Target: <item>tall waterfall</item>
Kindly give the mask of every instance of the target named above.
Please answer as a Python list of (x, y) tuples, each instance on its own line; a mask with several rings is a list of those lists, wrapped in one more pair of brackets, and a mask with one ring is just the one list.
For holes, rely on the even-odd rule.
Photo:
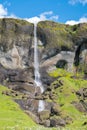
[[(43, 88), (42, 83), (40, 77), (39, 66), (38, 53), (38, 49), (37, 36), (37, 23), (34, 23), (34, 61), (35, 75), (35, 83), (38, 88), (39, 86), (42, 94), (44, 91), (44, 86)], [(44, 109), (44, 101), (42, 100), (39, 101), (38, 111), (43, 111)]]

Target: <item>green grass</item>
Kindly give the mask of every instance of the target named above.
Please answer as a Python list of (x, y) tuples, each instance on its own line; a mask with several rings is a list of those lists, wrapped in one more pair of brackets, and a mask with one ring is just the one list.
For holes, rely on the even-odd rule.
[(73, 75), (73, 73), (69, 72), (68, 72), (64, 69), (57, 68), (56, 70), (49, 72), (49, 75), (52, 77), (56, 77), (54, 78), (59, 77), (65, 77), (65, 76), (69, 77)]
[(79, 129), (83, 130), (86, 130), (87, 126), (86, 124), (86, 126), (82, 126), (83, 123), (87, 121), (87, 115), (83, 115), (85, 114), (76, 109), (74, 105), (72, 103), (73, 101), (78, 102), (79, 102), (79, 100), (75, 93), (78, 89), (79, 91), (79, 88), (86, 87), (87, 85), (87, 81), (83, 80), (76, 80), (69, 78), (65, 77), (61, 77), (63, 78), (60, 78), (60, 80), (63, 80), (64, 84), (63, 86), (58, 88), (58, 89), (55, 90), (57, 94), (58, 98), (56, 101), (58, 103), (61, 105), (62, 105), (61, 108), (62, 117), (65, 118), (63, 117), (70, 116), (68, 117), (72, 118), (73, 122), (74, 123), (72, 123), (66, 127), (70, 128), (70, 130), (74, 130), (74, 128), (77, 127), (75, 130), (81, 130)]
[(14, 102), (10, 97), (3, 95), (2, 96), (2, 91), (5, 90), (6, 90), (6, 88), (2, 86), (0, 86), (0, 129), (3, 130), (9, 127), (9, 128), (13, 127), (17, 128), (16, 127), (20, 129), (22, 129), (26, 127), (33, 128), (31, 127), (37, 126), (28, 115), (27, 115), (20, 109), (19, 105)]
[(46, 128), (43, 126), (41, 126), (37, 124), (33, 121), (32, 121), (31, 117), (30, 117), (23, 112), (20, 108), (19, 105), (12, 100), (12, 97), (8, 96), (2, 94), (2, 91), (7, 90), (9, 90), (5, 87), (0, 85), (0, 130), (59, 130), (56, 128)]
[[(73, 74), (74, 73), (69, 73), (65, 70), (61, 69), (57, 69), (49, 73), (50, 76), (55, 77), (57, 78), (58, 76), (58, 79), (54, 81), (51, 85), (51, 86), (54, 90), (57, 96), (57, 99), (54, 101), (59, 104), (60, 104), (61, 117), (64, 118), (68, 116), (74, 121), (72, 123), (67, 125), (65, 128), (65, 130), (87, 130), (87, 125), (83, 125), (85, 121), (86, 123), (87, 121), (87, 114), (84, 114), (84, 112), (81, 112), (71, 103), (75, 101), (75, 102), (79, 102), (80, 99), (77, 97), (76, 92), (77, 91), (81, 88), (86, 88), (87, 86), (87, 80), (85, 80), (81, 79), (81, 74), (78, 75), (78, 78), (74, 79), (72, 78)], [(60, 79), (63, 83), (63, 85), (62, 86), (55, 89), (52, 86), (58, 83), (59, 81)]]
[[(59, 115), (63, 118), (64, 118), (68, 116), (72, 119), (73, 122), (71, 124), (67, 124), (66, 127), (61, 129), (62, 130), (87, 130), (87, 125), (83, 125), (85, 121), (86, 123), (87, 121), (87, 114), (83, 114), (85, 113), (79, 111), (72, 103), (73, 101), (78, 102), (79, 102), (79, 100), (75, 93), (77, 91), (81, 88), (87, 87), (87, 81), (85, 80), (79, 79), (75, 79), (71, 78), (72, 73), (69, 73), (64, 70), (60, 69), (57, 69), (57, 71), (50, 72), (50, 74), (53, 78), (53, 76), (57, 78), (58, 76), (58, 79), (54, 81), (51, 85), (52, 85), (56, 84), (59, 80), (63, 81), (63, 85), (62, 86), (55, 89), (54, 90), (54, 86), (52, 91), (54, 91), (57, 97), (55, 100), (56, 103), (60, 104), (60, 109), (61, 115)], [(2, 94), (2, 91), (6, 90), (7, 88), (0, 86), (0, 129), (3, 130), (60, 130), (60, 128), (46, 128), (42, 126), (35, 124), (29, 116), (28, 116), (20, 109), (19, 105), (12, 100), (12, 97), (8, 96)], [(56, 73), (56, 77), (55, 75)]]
[[(60, 128), (46, 128), (42, 126), (38, 125), (37, 125), (32, 121), (30, 117), (25, 114), (20, 108), (19, 105), (14, 102), (11, 98), (12, 97), (10, 97), (3, 95), (2, 96), (2, 91), (5, 90), (6, 90), (6, 88), (2, 86), (0, 86), (0, 129), (3, 130), (60, 130)], [(83, 128), (82, 125), (86, 119), (84, 115), (79, 112), (73, 107), (68, 103), (64, 105), (61, 110), (63, 112), (63, 116), (68, 115), (69, 115), (74, 118), (75, 120), (78, 115), (78, 120), (77, 120), (72, 124), (68, 126), (67, 124), (66, 128), (62, 128), (61, 130), (74, 130), (74, 129), (76, 126), (76, 129), (75, 130), (81, 130), (79, 128), (81, 128), (81, 129), (82, 130), (83, 130), (82, 128), (85, 130), (86, 130), (84, 125), (84, 127)], [(70, 102), (70, 99), (67, 101)], [(78, 123), (81, 122), (81, 124)], [(80, 118), (79, 116), (80, 114)], [(57, 91), (58, 93), (58, 90)], [(62, 99), (62, 96), (61, 97)], [(64, 101), (63, 102), (64, 104)]]

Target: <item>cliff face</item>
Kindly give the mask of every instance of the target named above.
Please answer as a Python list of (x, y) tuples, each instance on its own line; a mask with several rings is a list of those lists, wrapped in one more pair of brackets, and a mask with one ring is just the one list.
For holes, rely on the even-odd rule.
[[(23, 99), (16, 100), (20, 105), (23, 109), (28, 110), (36, 114), (37, 113), (38, 105), (38, 100), (42, 99), (45, 100), (46, 104), (45, 104), (48, 111), (43, 112), (42, 115), (39, 115), (41, 119), (39, 121), (35, 121), (45, 125), (46, 126), (55, 126), (59, 125), (60, 126), (64, 126), (69, 123), (73, 123), (74, 119), (71, 115), (70, 116), (66, 116), (70, 114), (67, 111), (67, 107), (68, 105), (72, 105), (76, 112), (77, 112), (77, 108), (74, 108), (73, 104), (78, 105), (78, 100), (80, 103), (80, 98), (85, 104), (85, 108), (83, 104), (83, 107), (83, 112), (87, 111), (87, 104), (86, 99), (87, 101), (87, 95), (83, 90), (85, 91), (87, 82), (85, 80), (84, 82), (80, 81), (81, 83), (81, 87), (78, 80), (74, 82), (74, 79), (77, 75), (77, 71), (85, 74), (83, 75), (86, 75), (80, 78), (87, 78), (87, 24), (80, 24), (72, 26), (57, 23), (50, 21), (46, 21), (38, 23), (37, 30), (38, 47), (40, 67), (41, 79), (43, 84), (45, 88), (45, 92), (41, 95), (40, 90), (37, 86), (35, 89), (34, 76), (34, 32), (33, 34), (34, 29), (34, 25), (25, 21), (21, 20), (13, 19), (0, 19), (0, 83), (16, 91), (18, 91), (24, 94)], [(46, 112), (49, 113), (49, 117), (41, 117), (46, 114)], [(64, 100), (65, 98), (68, 102), (67, 106)], [(73, 72), (70, 75), (69, 72)], [(74, 87), (76, 87), (77, 84), (78, 89)], [(69, 91), (69, 95), (67, 93), (67, 91)], [(68, 96), (69, 96), (70, 100), (68, 100)], [(63, 110), (63, 109), (65, 109), (65, 114)], [(57, 119), (53, 119), (56, 117), (57, 115)], [(67, 77), (69, 77), (68, 81)], [(72, 113), (70, 109), (69, 112), (71, 112)], [(79, 96), (83, 95), (82, 97)], [(79, 104), (81, 106), (82, 104)], [(61, 69), (58, 68), (63, 68)], [(85, 93), (86, 97), (84, 94)]]
[[(85, 23), (72, 26), (61, 24), (50, 21), (43, 21), (45, 22), (41, 22), (38, 24), (38, 28), (37, 35), (38, 33), (38, 38), (42, 43), (43, 44), (38, 46), (40, 46), (39, 49), (42, 49), (41, 66), (43, 68), (45, 68), (45, 70), (50, 71), (53, 69), (55, 70), (57, 66), (57, 68), (64, 68), (68, 70), (69, 71), (73, 72), (77, 69), (84, 72), (87, 72), (86, 65), (87, 67), (87, 24)], [(42, 81), (44, 78), (45, 77), (42, 77)], [(74, 65), (76, 68), (73, 67)], [(41, 70), (43, 70), (42, 68)], [(38, 42), (39, 44), (39, 41)]]
[[(40, 67), (41, 79), (45, 87), (46, 87), (51, 84), (54, 80), (55, 79), (51, 77), (47, 74), (52, 70), (56, 70), (56, 68), (65, 68), (68, 72), (82, 71), (87, 74), (87, 24), (85, 23), (72, 26), (57, 23), (50, 21), (42, 21), (44, 22), (39, 22), (37, 28), (37, 33), (38, 45), (39, 57)], [(0, 68), (1, 72), (0, 72), (2, 76), (1, 77), (1, 81), (4, 82), (4, 80), (8, 80), (11, 82), (21, 82), (20, 78), (21, 80), (22, 78), (22, 82), (32, 82), (31, 86), (34, 82), (34, 31), (34, 25), (28, 22), (23, 20), (13, 19), (0, 19), (0, 63), (2, 67)], [(72, 66), (75, 64), (76, 68)], [(23, 76), (20, 74), (24, 72)], [(4, 68), (5, 70), (7, 72), (4, 72)], [(9, 72), (9, 74), (7, 70), (11, 71)], [(24, 77), (26, 77), (26, 81)], [(26, 68), (26, 73), (25, 71)]]
[(55, 55), (59, 53), (61, 51), (70, 51), (74, 52), (76, 51), (76, 47), (77, 47), (82, 43), (84, 42), (84, 45), (87, 41), (87, 38), (86, 40), (87, 34), (87, 24), (85, 23), (72, 26), (63, 24), (56, 23), (51, 21), (49, 22), (50, 21), (46, 21), (44, 22), (40, 22), (38, 25), (38, 38), (42, 41), (43, 45), (45, 48), (45, 52), (47, 51), (48, 56), (49, 58), (51, 54), (52, 57), (51, 50), (55, 49), (54, 50), (54, 54), (52, 55)]
[[(41, 65), (42, 66), (46, 66), (50, 64), (50, 66), (54, 64), (57, 65), (59, 60), (64, 60), (68, 63), (71, 64), (75, 63), (76, 65), (79, 64), (81, 57), (80, 59), (81, 55), (83, 58), (86, 53), (87, 45), (87, 24), (80, 24), (72, 26), (61, 24), (50, 21), (39, 22), (37, 29), (38, 43), (39, 57)], [(33, 42), (33, 24), (27, 22), (22, 20), (12, 19), (1, 19), (0, 22), (0, 63), (6, 68), (16, 69), (17, 68), (22, 68), (20, 69), (26, 68), (30, 66), (33, 66)], [(71, 65), (68, 65), (68, 70), (70, 66)], [(54, 60), (54, 63), (52, 63), (52, 60)]]
[[(0, 83), (4, 84), (6, 86), (10, 87), (11, 89), (20, 90), (29, 90), (29, 86), (32, 87), (34, 74), (33, 69), (33, 34), (33, 24), (27, 22), (22, 20), (12, 19), (0, 19)], [(30, 91), (32, 90), (33, 93), (33, 87)]]
[(0, 63), (6, 68), (11, 68), (9, 69), (15, 68), (13, 69), (18, 68), (24, 68), (30, 65), (29, 60), (30, 62), (31, 49), (33, 37), (33, 24), (27, 22), (22, 20), (10, 19), (1, 19), (0, 22)]

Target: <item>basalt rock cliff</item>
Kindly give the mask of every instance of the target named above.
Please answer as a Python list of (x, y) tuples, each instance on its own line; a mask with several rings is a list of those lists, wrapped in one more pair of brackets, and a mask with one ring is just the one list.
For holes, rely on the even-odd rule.
[[(57, 67), (67, 71), (67, 73), (71, 73), (76, 74), (78, 72), (84, 73), (83, 79), (87, 79), (87, 24), (85, 23), (72, 26), (53, 22), (54, 21), (47, 21), (39, 22), (37, 28), (38, 47), (39, 57), (41, 80), (45, 88), (45, 92), (41, 95), (39, 87), (35, 88), (34, 77), (34, 26), (33, 24), (23, 20), (13, 19), (0, 19), (0, 83), (15, 91), (19, 91), (25, 95), (20, 99), (15, 99), (16, 102), (19, 103), (22, 108), (27, 111), (28, 110), (36, 114), (36, 118), (33, 119), (38, 123), (43, 124), (46, 126), (64, 126), (68, 123), (65, 122), (71, 123), (74, 122), (72, 118), (68, 116), (60, 118), (61, 113), (60, 111), (60, 107), (64, 104), (61, 104), (55, 103), (57, 99), (57, 94), (56, 96), (55, 89), (58, 88), (60, 92), (64, 91), (58, 87), (65, 85), (63, 81), (58, 79), (58, 81), (57, 82), (57, 78), (61, 77), (60, 75), (56, 76), (52, 76), (51, 72), (56, 71)], [(44, 100), (49, 99), (50, 101), (47, 100), (45, 106), (48, 109), (38, 115), (37, 111), (38, 107), (38, 102), (39, 98)], [(81, 106), (81, 100), (79, 104), (77, 102), (73, 101), (72, 100), (72, 105), (73, 103), (75, 107), (80, 107), (83, 112), (87, 111), (87, 105), (82, 98), (82, 103), (86, 105)], [(86, 92), (84, 97), (84, 88), (77, 91), (76, 90), (76, 95), (79, 95), (83, 94), (83, 98), (87, 98), (87, 94)], [(55, 119), (52, 117), (57, 114), (59, 118)], [(75, 74), (74, 76), (71, 77), (73, 78), (77, 78)], [(33, 115), (31, 113), (27, 112), (29, 115)], [(72, 93), (74, 93), (74, 90), (72, 90)], [(37, 119), (38, 116), (41, 119)], [(46, 115), (44, 118), (44, 114)], [(64, 74), (63, 77), (65, 76)]]

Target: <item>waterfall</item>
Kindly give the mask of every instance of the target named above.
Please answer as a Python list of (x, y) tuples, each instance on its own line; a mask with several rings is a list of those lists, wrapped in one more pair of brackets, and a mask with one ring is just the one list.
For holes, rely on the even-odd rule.
[[(34, 61), (35, 75), (35, 83), (38, 88), (39, 86), (42, 94), (44, 92), (44, 88), (41, 81), (40, 77), (39, 66), (38, 53), (38, 49), (37, 36), (37, 23), (34, 23)], [(44, 109), (44, 102), (45, 101), (41, 100), (39, 102), (38, 108), (38, 112), (41, 111), (45, 110)]]

